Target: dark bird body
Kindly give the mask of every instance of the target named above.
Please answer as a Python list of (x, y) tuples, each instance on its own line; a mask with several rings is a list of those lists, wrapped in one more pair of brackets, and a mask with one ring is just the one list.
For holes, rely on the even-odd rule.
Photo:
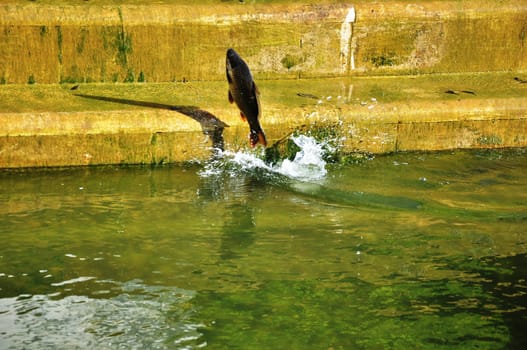
[(235, 102), (239, 109), (242, 119), (248, 122), (250, 130), (249, 140), (252, 148), (259, 143), (266, 147), (267, 143), (265, 135), (260, 125), (259, 120), (261, 110), (259, 100), (259, 92), (255, 84), (249, 68), (243, 59), (231, 48), (227, 50), (226, 61), (226, 74), (229, 88), (228, 97), (230, 103)]
[(476, 94), (474, 91), (468, 90), (460, 90), (462, 91), (456, 90), (446, 90), (445, 92), (446, 94), (459, 95), (461, 93), (469, 94), (473, 95), (477, 95)]

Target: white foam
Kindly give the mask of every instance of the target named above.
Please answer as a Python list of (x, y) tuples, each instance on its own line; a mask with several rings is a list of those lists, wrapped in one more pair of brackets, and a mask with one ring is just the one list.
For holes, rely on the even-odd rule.
[(51, 283), (52, 286), (61, 286), (78, 283), (84, 282), (95, 279), (95, 277), (89, 276), (83, 276), (81, 277), (80, 277), (55, 283)]
[(204, 169), (200, 172), (200, 176), (206, 177), (220, 174), (226, 171), (230, 172), (231, 176), (236, 176), (236, 172), (248, 172), (262, 170), (271, 174), (279, 174), (292, 179), (308, 182), (313, 181), (318, 181), (324, 178), (327, 174), (326, 163), (323, 158), (324, 154), (324, 144), (317, 142), (314, 138), (304, 135), (292, 136), (291, 139), (300, 149), (295, 156), (293, 160), (286, 159), (276, 164), (267, 164), (263, 159), (259, 158), (256, 154), (242, 151), (237, 152), (225, 151), (218, 154), (218, 158), (206, 165)]
[(300, 135), (292, 138), (293, 142), (300, 147), (300, 151), (295, 156), (294, 160), (285, 159), (275, 170), (277, 172), (288, 177), (304, 181), (319, 180), (325, 177), (327, 171), (325, 167), (326, 163), (323, 158), (324, 153), (323, 146), (311, 137)]

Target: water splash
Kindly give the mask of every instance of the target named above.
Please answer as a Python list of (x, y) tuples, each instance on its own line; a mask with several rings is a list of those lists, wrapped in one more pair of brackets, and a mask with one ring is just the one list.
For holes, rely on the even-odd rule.
[(304, 181), (319, 180), (325, 177), (327, 173), (326, 167), (326, 163), (323, 158), (324, 154), (324, 149), (323, 144), (317, 142), (314, 138), (303, 135), (300, 135), (292, 138), (293, 142), (301, 149), (297, 153), (292, 161), (288, 159), (283, 160), (279, 167), (275, 171), (288, 177)]
[(296, 154), (293, 160), (286, 159), (275, 164), (268, 164), (256, 154), (242, 151), (236, 152), (226, 151), (218, 153), (218, 157), (208, 163), (199, 175), (203, 177), (207, 177), (222, 174), (226, 172), (232, 176), (235, 176), (240, 173), (257, 173), (270, 176), (278, 174), (293, 179), (306, 182), (314, 182), (322, 180), (327, 175), (326, 162), (323, 158), (325, 152), (324, 147), (324, 143), (318, 142), (312, 137), (304, 135), (291, 136), (291, 139), (300, 149)]

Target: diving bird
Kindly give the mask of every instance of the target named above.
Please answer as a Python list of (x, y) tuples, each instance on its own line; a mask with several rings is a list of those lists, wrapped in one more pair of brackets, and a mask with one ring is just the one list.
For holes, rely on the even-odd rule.
[(228, 82), (228, 98), (230, 103), (235, 102), (239, 109), (243, 120), (248, 122), (250, 130), (249, 138), (251, 147), (255, 147), (259, 143), (266, 147), (267, 143), (265, 135), (260, 125), (259, 120), (261, 110), (259, 100), (259, 92), (253, 79), (252, 75), (248, 66), (233, 48), (228, 48), (226, 56), (226, 75)]

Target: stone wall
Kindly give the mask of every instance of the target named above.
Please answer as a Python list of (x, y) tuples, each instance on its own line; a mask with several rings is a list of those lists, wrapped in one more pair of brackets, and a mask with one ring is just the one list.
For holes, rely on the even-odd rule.
[(373, 2), (363, 1), (347, 4), (300, 4), (281, 2), (259, 5), (220, 1), (202, 5), (161, 4), (157, 5), (99, 5), (88, 2), (54, 5), (25, 2), (0, 5), (0, 83), (55, 83), (148, 81), (157, 82), (224, 79), (224, 57), (226, 48), (234, 47), (245, 57), (258, 79), (338, 76), (360, 74), (400, 74), (519, 70), (527, 70), (527, 4), (522, 1), (507, 0), (502, 2), (475, 1), (395, 1)]

